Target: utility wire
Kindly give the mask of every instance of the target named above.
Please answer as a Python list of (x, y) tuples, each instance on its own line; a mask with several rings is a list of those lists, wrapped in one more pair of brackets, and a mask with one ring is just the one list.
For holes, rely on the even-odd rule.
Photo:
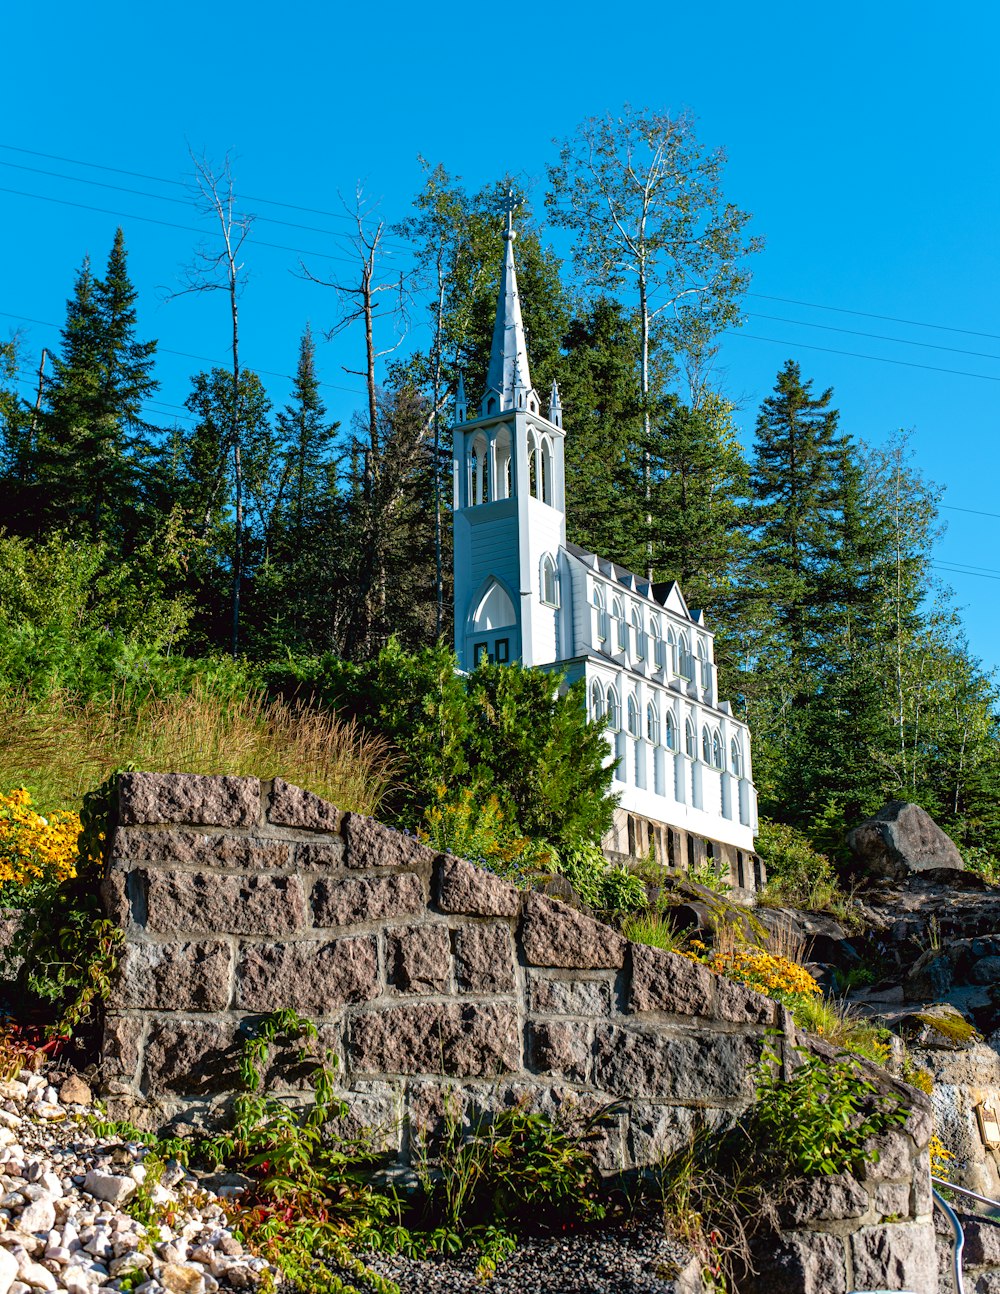
[(918, 347), (945, 351), (951, 353), (995, 360), (1000, 360), (1000, 355), (992, 353), (976, 352), (967, 349), (945, 346), (938, 344), (888, 336), (795, 319), (752, 312), (747, 312), (749, 317), (830, 331), (851, 336), (855, 336)]
[(914, 320), (839, 307), (831, 306), (818, 303), (753, 292), (748, 292), (748, 296), (763, 300), (777, 301), (786, 304), (793, 304), (814, 309), (820, 309), (888, 322), (900, 323), (910, 326), (942, 331), (949, 331), (965, 335), (1000, 341), (1000, 335)]
[(996, 382), (1000, 382), (1000, 376), (988, 375), (894, 359), (841, 350), (802, 342), (761, 336), (734, 329), (724, 329), (726, 335), (773, 343), (788, 348), (802, 348), (856, 358), (952, 375), (968, 377)]

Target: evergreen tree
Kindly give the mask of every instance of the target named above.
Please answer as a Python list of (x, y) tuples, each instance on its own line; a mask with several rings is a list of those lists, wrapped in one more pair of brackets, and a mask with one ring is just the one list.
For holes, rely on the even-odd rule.
[(302, 335), (291, 401), (277, 415), (277, 424), (283, 444), (282, 451), (283, 462), (281, 499), (283, 541), (294, 546), (302, 538), (306, 519), (312, 510), (317, 495), (327, 495), (330, 485), (332, 444), (340, 424), (326, 421), (326, 407), (321, 398), (315, 364), (315, 345), (309, 325)]
[(32, 473), (36, 516), (44, 527), (72, 526), (75, 532), (104, 539), (118, 554), (131, 550), (143, 530), (144, 479), (151, 446), (151, 429), (142, 416), (142, 405), (157, 389), (153, 366), (156, 343), (137, 341), (136, 292), (129, 279), (123, 233), (118, 228), (103, 280), (94, 278), (87, 258), (77, 277), (62, 335), (62, 354), (54, 360), (54, 374), (47, 382)]

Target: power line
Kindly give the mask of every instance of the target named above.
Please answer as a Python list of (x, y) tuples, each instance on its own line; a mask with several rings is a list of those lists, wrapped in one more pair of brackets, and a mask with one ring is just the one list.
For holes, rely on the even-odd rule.
[(939, 350), (962, 355), (1000, 360), (1000, 355), (991, 353), (975, 352), (966, 349), (945, 346), (867, 332), (849, 329), (802, 320), (791, 319), (787, 317), (748, 312), (749, 317), (831, 331), (851, 336), (855, 336), (918, 347)]
[(970, 570), (963, 570), (952, 567), (943, 563), (933, 561), (928, 564), (936, 568), (944, 570), (948, 573), (953, 574), (958, 574), (974, 578), (983, 578), (993, 580), (1000, 580), (1000, 574), (991, 574), (981, 573)]
[[(18, 190), (0, 186), (0, 192), (117, 217), (122, 219), (139, 221), (198, 234), (202, 238), (208, 234), (206, 230), (156, 218), (118, 211), (76, 202), (71, 200)], [(293, 246), (276, 244), (261, 240), (253, 239), (254, 246), (280, 250), (310, 257), (317, 257), (351, 265), (357, 264), (353, 259), (324, 252), (298, 248)]]
[(818, 303), (753, 292), (746, 294), (757, 299), (773, 301), (841, 313), (888, 322), (900, 323), (910, 326), (942, 331), (948, 331), (965, 335), (1000, 341), (1000, 335), (967, 329), (912, 320)]
[(963, 376), (996, 382), (1000, 382), (1000, 377), (941, 367), (841, 350), (802, 342), (759, 336), (735, 329), (725, 329), (727, 335), (772, 343), (786, 347), (796, 347), (884, 363), (958, 376)]
[[(217, 359), (186, 352), (182, 352), (165, 347), (157, 343), (157, 354), (161, 353), (196, 360), (219, 367), (226, 367), (225, 363)], [(0, 317), (8, 318), (49, 328), (61, 329), (61, 325), (0, 310)], [(324, 381), (318, 381), (320, 386), (356, 395), (364, 395), (364, 391)], [(256, 373), (294, 381), (294, 375), (258, 368), (252, 364), (248, 366)]]
[[(155, 182), (190, 191), (192, 183), (146, 173), (141, 173), (80, 159), (51, 154), (0, 143), (0, 149), (102, 171)], [(332, 219), (356, 223), (356, 218), (350, 214), (303, 206), (269, 198), (246, 194), (242, 196), (242, 201), (261, 203), (307, 214), (320, 215)], [(161, 196), (167, 201), (185, 201), (181, 199), (167, 199), (165, 195), (146, 195), (152, 197)], [(75, 179), (79, 177), (66, 176), (60, 178)], [(38, 171), (43, 174), (55, 174), (51, 172)], [(79, 182), (89, 183), (80, 177)], [(2, 163), (6, 165), (16, 165), (12, 163)], [(20, 167), (29, 170), (33, 168)], [(135, 191), (122, 189), (127, 192)]]

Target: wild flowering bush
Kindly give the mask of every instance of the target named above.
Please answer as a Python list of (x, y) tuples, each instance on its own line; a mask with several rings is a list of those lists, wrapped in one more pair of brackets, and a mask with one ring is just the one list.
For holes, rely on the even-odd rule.
[(688, 955), (702, 962), (717, 973), (788, 1005), (820, 994), (821, 990), (813, 976), (802, 966), (780, 954), (749, 944), (735, 944), (728, 948), (708, 950), (700, 940), (691, 940)]
[(57, 884), (76, 876), (77, 843), (81, 828), (80, 815), (69, 811), (60, 811), (45, 817), (38, 813), (27, 790), (21, 787), (0, 795), (0, 903), (17, 906), (27, 900), (40, 885)]

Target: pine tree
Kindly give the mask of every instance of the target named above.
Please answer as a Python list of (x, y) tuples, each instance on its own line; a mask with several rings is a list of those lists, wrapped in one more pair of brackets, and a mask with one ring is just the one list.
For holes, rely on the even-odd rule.
[(283, 478), (282, 503), (284, 540), (294, 545), (302, 535), (305, 518), (311, 510), (316, 492), (325, 493), (329, 482), (331, 449), (339, 424), (326, 422), (326, 407), (321, 398), (315, 364), (315, 344), (308, 324), (302, 336), (291, 401), (277, 415), (277, 422), (283, 445)]
[(123, 553), (133, 546), (142, 527), (144, 479), (151, 448), (150, 428), (142, 416), (142, 405), (157, 389), (153, 366), (156, 343), (136, 340), (136, 292), (129, 279), (123, 233), (118, 228), (103, 279), (94, 279), (88, 257), (78, 274), (62, 334), (62, 349), (46, 387), (33, 470), (37, 516), (44, 527), (72, 526), (74, 531), (107, 541), (112, 552)]

